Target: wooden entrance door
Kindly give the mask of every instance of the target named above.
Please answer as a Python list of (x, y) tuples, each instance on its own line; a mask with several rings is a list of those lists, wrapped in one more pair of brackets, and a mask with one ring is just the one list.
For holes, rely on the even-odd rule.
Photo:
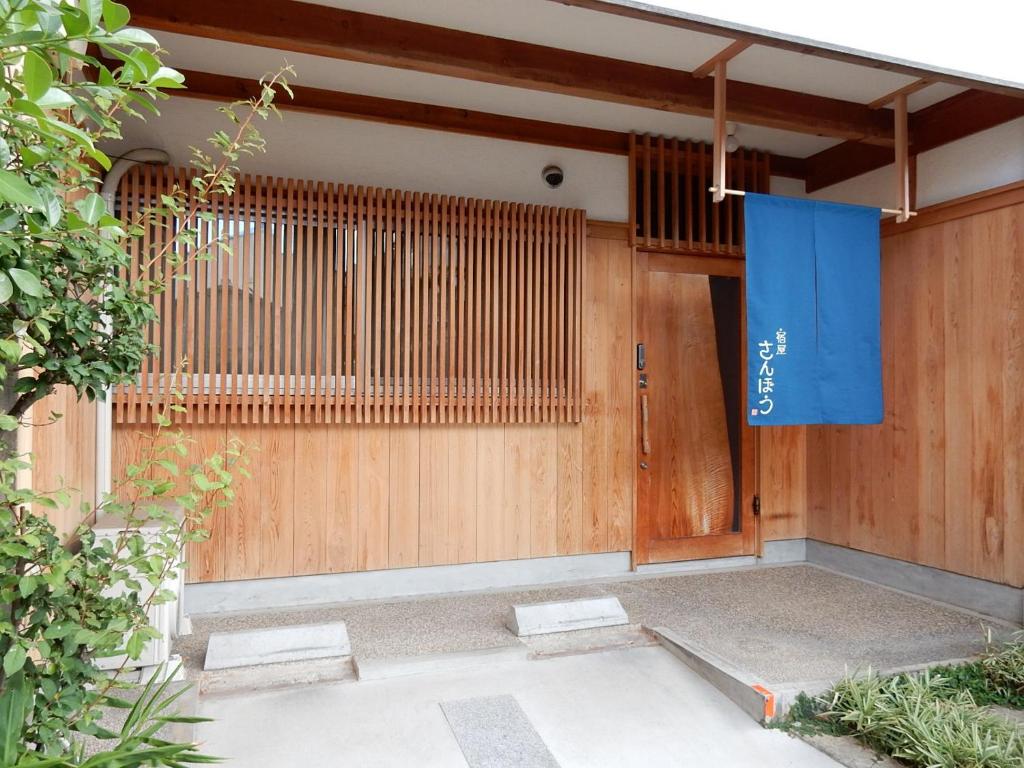
[(638, 345), (636, 381), (637, 409), (637, 563), (645, 563), (751, 554), (754, 550), (753, 487), (753, 431), (746, 424), (742, 261), (638, 252), (635, 274)]

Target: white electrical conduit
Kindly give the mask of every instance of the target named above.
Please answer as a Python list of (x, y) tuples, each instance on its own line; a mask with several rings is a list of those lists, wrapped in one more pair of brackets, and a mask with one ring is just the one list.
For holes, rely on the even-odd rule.
[[(112, 489), (112, 464), (111, 459), (113, 422), (111, 401), (113, 389), (108, 387), (103, 397), (97, 400), (97, 419), (95, 445), (96, 467), (95, 473), (96, 489), (95, 503), (100, 504)], [(115, 197), (120, 180), (129, 169), (138, 164), (168, 165), (171, 159), (165, 151), (157, 149), (140, 148), (129, 151), (117, 159), (105, 176), (100, 192), (108, 213), (113, 214), (115, 209)], [(104, 320), (109, 329), (109, 318)]]

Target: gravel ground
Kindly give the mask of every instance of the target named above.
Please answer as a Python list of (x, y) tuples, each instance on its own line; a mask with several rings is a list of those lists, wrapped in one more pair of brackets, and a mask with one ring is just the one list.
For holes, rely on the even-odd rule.
[(790, 566), (637, 578), (560, 587), (335, 605), (309, 609), (194, 617), (194, 634), (176, 641), (175, 650), (183, 655), (191, 678), (201, 669), (208, 634), (214, 631), (345, 620), (356, 658), (385, 658), (510, 646), (520, 642), (503, 627), (508, 608), (514, 603), (552, 601), (608, 594), (619, 596), (632, 622), (651, 627), (666, 626), (765, 681), (778, 683), (830, 679), (857, 668), (887, 669), (968, 657), (983, 647), (982, 622), (977, 616), (807, 565)]

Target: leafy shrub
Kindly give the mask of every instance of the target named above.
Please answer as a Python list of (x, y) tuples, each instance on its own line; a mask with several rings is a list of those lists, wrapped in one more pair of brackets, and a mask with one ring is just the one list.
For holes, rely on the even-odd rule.
[[(163, 690), (155, 680), (130, 711), (127, 729), (116, 735), (103, 729), (97, 714), (104, 707), (121, 706), (119, 673), (102, 673), (96, 659), (123, 654), (136, 659), (154, 634), (146, 610), (172, 597), (160, 586), (175, 574), (183, 544), (203, 538), (202, 522), (213, 506), (231, 503), (231, 483), (243, 456), (238, 444), (184, 467), (188, 437), (171, 429), (172, 400), (160, 411), (155, 439), (124, 481), (95, 509), (82, 509), (81, 521), (67, 538), (59, 535), (46, 512), (69, 504), (65, 494), (18, 485), (18, 474), (31, 467), (33, 457), (16, 455), (10, 437), (33, 405), (62, 385), (74, 388), (80, 398), (101, 398), (109, 386), (133, 380), (153, 348), (147, 341), (148, 325), (154, 321), (153, 299), (187, 260), (212, 256), (197, 245), (198, 229), (213, 216), (203, 209), (211, 194), (232, 192), (238, 157), (264, 149), (254, 122), (274, 112), (275, 88), (287, 90), (282, 71), (265, 79), (256, 98), (221, 108), (233, 127), (211, 137), (212, 152), (194, 149), (191, 189), (175, 189), (132, 222), (119, 221), (99, 194), (100, 172), (112, 166), (99, 143), (120, 138), (122, 118), (155, 112), (162, 89), (182, 87), (182, 75), (160, 63), (158, 42), (144, 30), (129, 27), (129, 9), (113, 0), (0, 0), (0, 55), (3, 59), (0, 119), (0, 381), (5, 387), (0, 420), (0, 766), (95, 766), (178, 765), (210, 761), (187, 745), (164, 743), (155, 733), (172, 716), (162, 709)], [(131, 279), (129, 245), (151, 226), (164, 226), (168, 217), (178, 221), (173, 238), (138, 272), (148, 279)], [(89, 524), (97, 512), (118, 514), (126, 523), (116, 541), (97, 541)], [(113, 742), (107, 754), (85, 758), (77, 744), (81, 733)], [(184, 513), (179, 517), (156, 500), (172, 500)], [(156, 523), (156, 536), (140, 532)]]
[(903, 674), (883, 679), (872, 673), (862, 677), (847, 677), (834, 687), (826, 704), (825, 716), (836, 721), (877, 750), (916, 766), (932, 768), (1019, 768), (1024, 762), (1024, 742), (1016, 726), (978, 706), (968, 690), (957, 689), (949, 678), (929, 671), (918, 675)]
[(1024, 709), (1024, 632), (1017, 632), (1011, 641), (998, 648), (990, 648), (982, 657), (979, 664), (987, 680), (998, 696), (998, 700), (991, 702)]

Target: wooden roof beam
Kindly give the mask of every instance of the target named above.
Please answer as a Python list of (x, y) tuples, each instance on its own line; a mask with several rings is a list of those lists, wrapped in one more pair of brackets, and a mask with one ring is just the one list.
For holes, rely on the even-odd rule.
[[(909, 153), (915, 155), (1024, 116), (1024, 99), (976, 90), (967, 90), (909, 115)], [(894, 163), (893, 149), (856, 142), (845, 142), (806, 158), (806, 188), (809, 193)]]
[[(287, 0), (254, 4), (245, 0), (176, 0), (175, 4), (156, 0), (128, 0), (133, 24), (151, 29), (345, 60), (356, 61), (668, 111), (711, 117), (713, 110), (713, 82), (677, 70), (324, 6)], [(892, 120), (863, 104), (738, 81), (730, 81), (730, 118), (740, 122), (803, 133), (891, 144), (893, 139)]]
[[(275, 102), (280, 109), (472, 135), (626, 156), (629, 151), (629, 134), (624, 132), (551, 122), (373, 96), (291, 85), (294, 97)], [(259, 96), (260, 88), (257, 80), (183, 69), (186, 89), (168, 91), (169, 95), (217, 101), (235, 101)], [(803, 179), (804, 159), (780, 155), (770, 155), (772, 175)], [(107, 66), (118, 66), (118, 62), (110, 61)]]

